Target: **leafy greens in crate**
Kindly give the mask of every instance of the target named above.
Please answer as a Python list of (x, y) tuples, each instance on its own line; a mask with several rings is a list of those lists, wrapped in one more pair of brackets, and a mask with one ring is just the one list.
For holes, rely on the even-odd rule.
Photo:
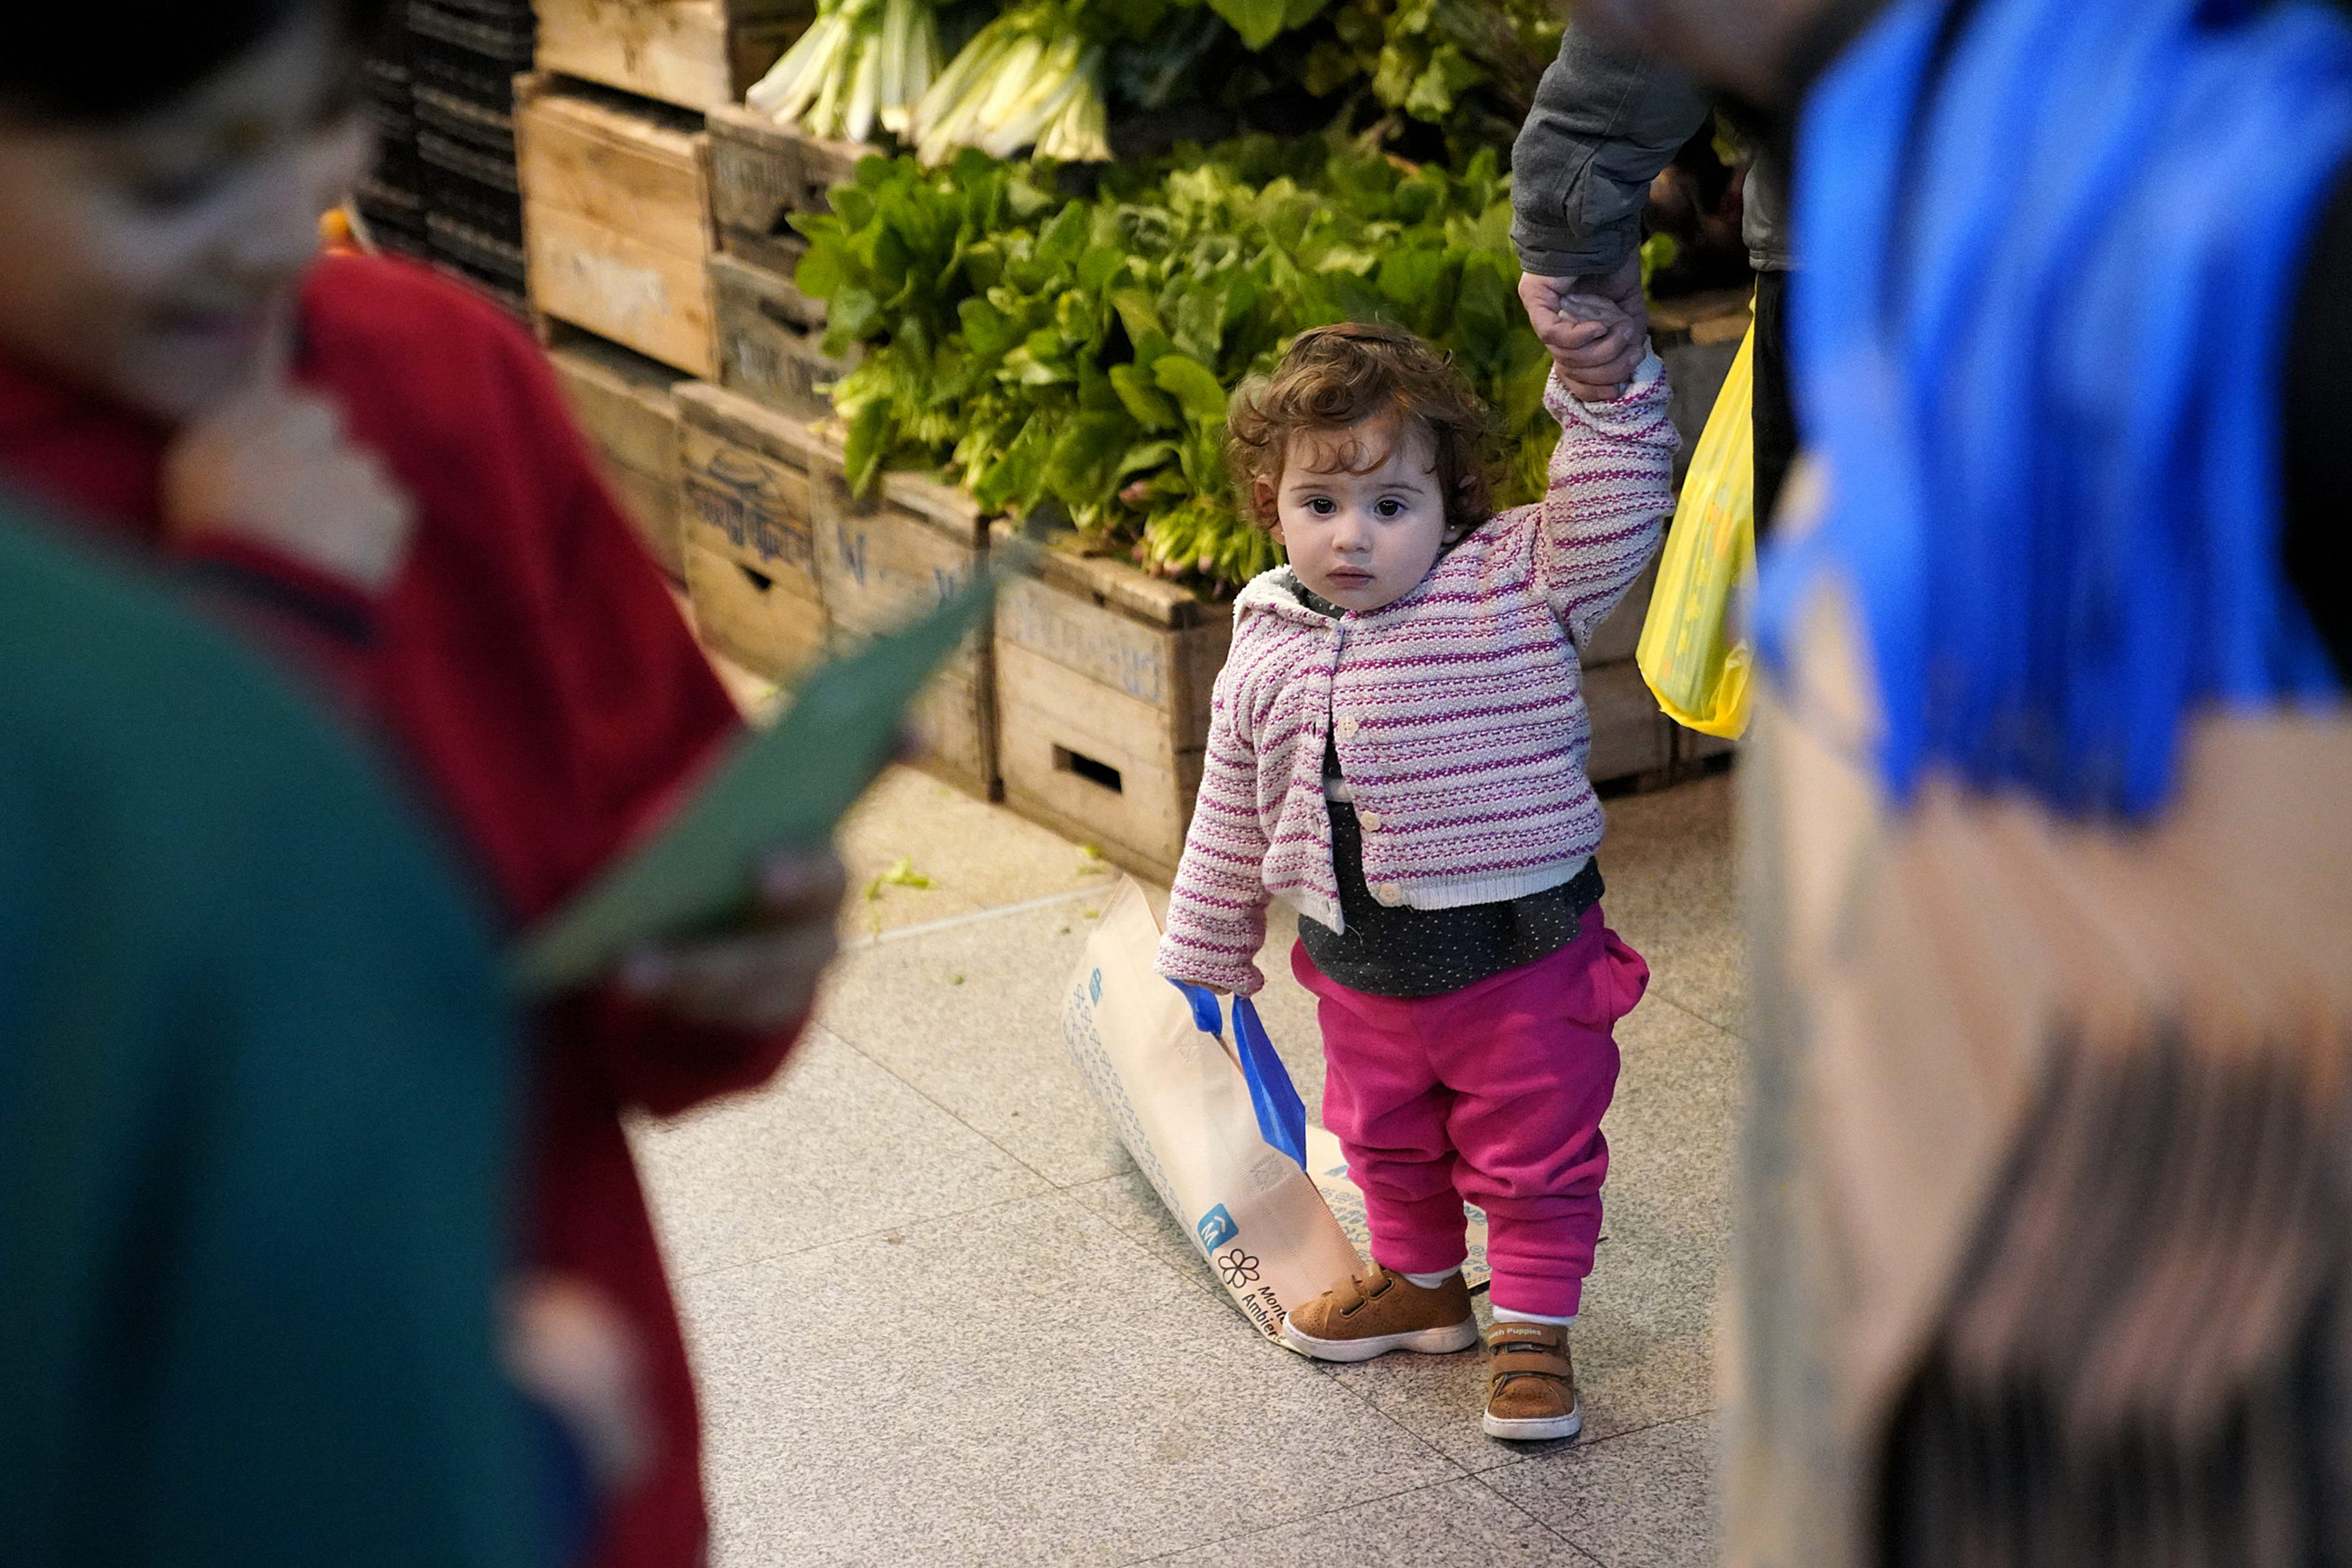
[(835, 386), (853, 484), (869, 486), (885, 468), (942, 470), (992, 511), (1066, 513), (1093, 549), (1123, 551), (1159, 574), (1227, 591), (1278, 559), (1273, 542), (1239, 514), (1222, 450), (1228, 395), (1247, 375), (1267, 370), (1298, 331), (1341, 320), (1385, 320), (1422, 333), (1452, 352), (1495, 411), (1507, 461), (1504, 505), (1538, 495), (1555, 434), (1540, 403), (1549, 361), (1516, 302), (1507, 181), (1487, 151), (1461, 173), (1406, 168), (1323, 137), (1282, 142), (1263, 136), (1106, 174), (1093, 197), (1065, 197), (1050, 167), (1007, 165), (969, 151), (943, 170), (872, 157), (833, 196), (833, 214), (794, 218), (810, 243), (799, 286), (829, 302), (828, 353), (864, 346), (862, 362)]

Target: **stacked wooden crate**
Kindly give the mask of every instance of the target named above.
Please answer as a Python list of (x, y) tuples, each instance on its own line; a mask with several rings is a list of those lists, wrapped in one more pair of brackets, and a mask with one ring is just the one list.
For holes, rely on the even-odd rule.
[[(707, 258), (713, 379), (719, 384), (683, 390), (686, 576), (706, 640), (730, 659), (786, 681), (823, 651), (840, 652), (941, 602), (986, 564), (989, 532), (977, 505), (961, 492), (907, 475), (888, 475), (866, 496), (852, 493), (824, 387), (849, 367), (823, 354), (824, 308), (798, 290), (793, 277), (804, 247), (790, 223), (794, 213), (827, 210), (826, 190), (848, 177), (869, 149), (803, 139), (736, 106), (716, 105), (706, 113), (709, 187), (715, 247)], [(928, 688), (913, 717), (920, 764), (972, 793), (992, 799), (999, 788), (993, 641), (983, 627)]]
[(1117, 562), (1048, 553), (1036, 577), (1008, 582), (997, 605), (994, 640), (1001, 761), (1007, 805), (1140, 874), (1168, 881), (1174, 874), (1202, 775), (1213, 684), (1231, 642), (1231, 610)]
[(814, 0), (537, 0), (540, 21), (539, 68), (698, 112), (741, 101), (746, 89), (766, 71), (813, 16)]
[(604, 472), (613, 494), (636, 528), (649, 552), (673, 580), (685, 582), (681, 414), (676, 393), (682, 378), (667, 367), (585, 332), (558, 327), (551, 331), (548, 354), (560, 385)]
[(520, 81), (514, 127), (524, 201), (520, 236), (530, 267), (530, 302), (560, 377), (618, 493), (666, 568), (682, 583), (692, 576), (680, 383), (718, 376), (707, 268), (714, 245), (704, 110), (730, 103), (770, 64), (810, 12), (810, 0), (540, 0), (535, 73)]
[(805, 245), (790, 225), (794, 214), (829, 211), (828, 189), (850, 179), (859, 160), (875, 150), (860, 144), (824, 142), (781, 129), (764, 117), (738, 106), (710, 110), (710, 194), (719, 245), (709, 266), (719, 380), (746, 395), (819, 419), (831, 413), (823, 387), (850, 367), (824, 354), (824, 306), (802, 293), (793, 279)]
[(712, 240), (708, 208), (707, 141), (698, 114), (590, 85), (541, 75), (523, 82), (517, 113), (533, 306), (544, 318), (584, 330), (690, 375), (709, 379), (715, 370), (705, 268)]

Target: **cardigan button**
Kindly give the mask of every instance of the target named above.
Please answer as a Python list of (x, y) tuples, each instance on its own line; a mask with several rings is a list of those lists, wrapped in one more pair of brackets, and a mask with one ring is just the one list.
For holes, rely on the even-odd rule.
[(1360, 727), (1360, 721), (1355, 715), (1344, 715), (1338, 721), (1338, 729), (1340, 739), (1351, 740), (1356, 737)]
[(1370, 810), (1360, 812), (1360, 823), (1366, 831), (1378, 831), (1381, 828), (1383, 820), (1380, 813)]
[(1397, 883), (1384, 882), (1374, 887), (1371, 890), (1375, 900), (1384, 907), (1396, 908), (1404, 902), (1404, 891)]

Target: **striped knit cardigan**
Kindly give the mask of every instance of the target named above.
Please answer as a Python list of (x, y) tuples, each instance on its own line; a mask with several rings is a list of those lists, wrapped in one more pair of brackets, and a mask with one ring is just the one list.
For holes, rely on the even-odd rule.
[(1157, 960), (1161, 974), (1235, 994), (1255, 994), (1268, 895), (1282, 895), (1325, 926), (1343, 930), (1322, 772), (1331, 733), (1363, 827), (1364, 874), (1381, 903), (1434, 910), (1520, 898), (1573, 878), (1594, 853), (1603, 834), (1601, 806), (1584, 771), (1591, 723), (1580, 689), (1579, 649), (1656, 552), (1672, 500), (1672, 459), (1679, 446), (1662, 365), (1653, 353), (1621, 401), (1585, 405), (1552, 383), (1546, 405), (1563, 428), (1544, 501), (1497, 515), (1443, 555), (1422, 584), (1383, 609), (1328, 618), (1299, 604), (1288, 567), (1261, 574), (1239, 595), (1232, 652), (1216, 683), (1204, 772)]

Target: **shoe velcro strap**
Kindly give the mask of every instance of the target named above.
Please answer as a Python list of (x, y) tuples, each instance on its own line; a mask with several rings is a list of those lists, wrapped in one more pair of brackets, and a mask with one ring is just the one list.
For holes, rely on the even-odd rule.
[(1509, 1378), (1523, 1375), (1536, 1375), (1572, 1381), (1572, 1365), (1567, 1354), (1559, 1351), (1531, 1347), (1511, 1349), (1506, 1353), (1497, 1353), (1491, 1364), (1492, 1378), (1497, 1385)]
[(1488, 1331), (1487, 1339), (1491, 1348), (1497, 1350), (1518, 1347), (1556, 1349), (1565, 1342), (1565, 1333), (1556, 1325), (1504, 1319), (1494, 1323)]

